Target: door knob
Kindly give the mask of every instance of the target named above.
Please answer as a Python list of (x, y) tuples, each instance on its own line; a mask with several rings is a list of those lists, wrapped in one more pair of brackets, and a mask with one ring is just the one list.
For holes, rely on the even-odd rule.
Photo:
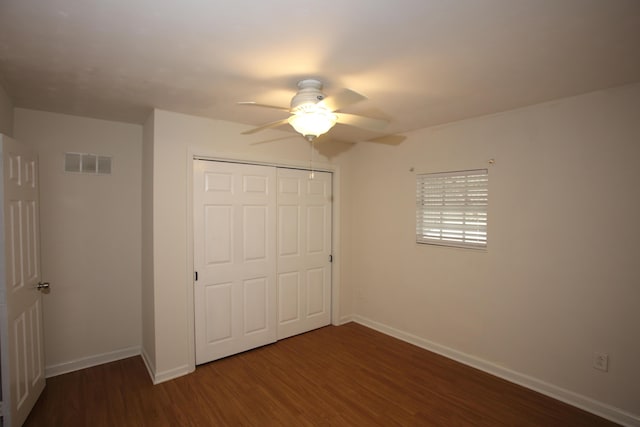
[(41, 290), (39, 291), (46, 290), (50, 289), (50, 283), (48, 282), (40, 282), (36, 285), (36, 289)]

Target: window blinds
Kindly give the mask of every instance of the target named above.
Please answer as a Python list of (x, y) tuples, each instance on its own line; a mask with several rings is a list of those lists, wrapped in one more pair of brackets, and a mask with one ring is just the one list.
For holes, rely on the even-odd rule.
[(424, 174), (417, 174), (416, 238), (417, 243), (478, 248), (485, 248), (487, 244), (488, 177), (488, 173), (486, 169), (455, 172)]

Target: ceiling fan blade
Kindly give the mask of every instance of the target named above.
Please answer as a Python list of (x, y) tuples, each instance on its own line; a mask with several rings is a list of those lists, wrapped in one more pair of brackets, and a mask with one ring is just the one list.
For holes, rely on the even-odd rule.
[(345, 113), (335, 113), (338, 117), (338, 123), (344, 124), (361, 128), (368, 130), (375, 131), (382, 131), (387, 125), (389, 121), (378, 119), (357, 115)]
[(286, 111), (288, 112), (290, 109), (286, 107), (276, 106), (265, 104), (263, 104), (251, 101), (246, 101), (244, 102), (237, 102), (238, 105), (254, 106), (281, 110)]
[(348, 106), (367, 99), (367, 97), (349, 89), (343, 89), (342, 91), (336, 94), (325, 97), (319, 104), (323, 105), (332, 111), (336, 111)]
[(280, 120), (268, 123), (265, 124), (255, 128), (250, 129), (246, 131), (242, 132), (242, 134), (252, 134), (262, 130), (270, 128), (279, 126), (288, 123), (288, 118), (285, 118)]

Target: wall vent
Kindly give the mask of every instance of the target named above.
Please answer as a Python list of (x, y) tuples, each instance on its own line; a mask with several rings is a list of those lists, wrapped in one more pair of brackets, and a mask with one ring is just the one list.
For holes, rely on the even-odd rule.
[(111, 163), (112, 157), (88, 153), (83, 153), (67, 152), (65, 155), (65, 159), (64, 168), (65, 172), (91, 174), (95, 174), (106, 175), (111, 174)]

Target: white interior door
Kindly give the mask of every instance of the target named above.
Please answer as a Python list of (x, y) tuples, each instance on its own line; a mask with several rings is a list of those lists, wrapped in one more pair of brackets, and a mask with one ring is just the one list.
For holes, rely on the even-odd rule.
[(277, 274), (278, 296), (278, 340), (327, 325), (331, 322), (331, 277), (332, 189), (332, 174), (325, 172), (314, 172), (311, 179), (309, 171), (278, 168), (278, 253)]
[(42, 298), (37, 286), (40, 280), (39, 241), (39, 204), (36, 154), (23, 145), (5, 136), (1, 136), (2, 176), (3, 205), (0, 230), (2, 234), (1, 279), (4, 283), (0, 287), (0, 337), (4, 426), (18, 426), (22, 425), (45, 386), (43, 342)]
[(197, 277), (194, 290), (196, 349), (196, 363), (200, 364), (276, 341), (276, 197), (276, 173), (274, 167), (196, 160), (194, 164), (194, 260)]

